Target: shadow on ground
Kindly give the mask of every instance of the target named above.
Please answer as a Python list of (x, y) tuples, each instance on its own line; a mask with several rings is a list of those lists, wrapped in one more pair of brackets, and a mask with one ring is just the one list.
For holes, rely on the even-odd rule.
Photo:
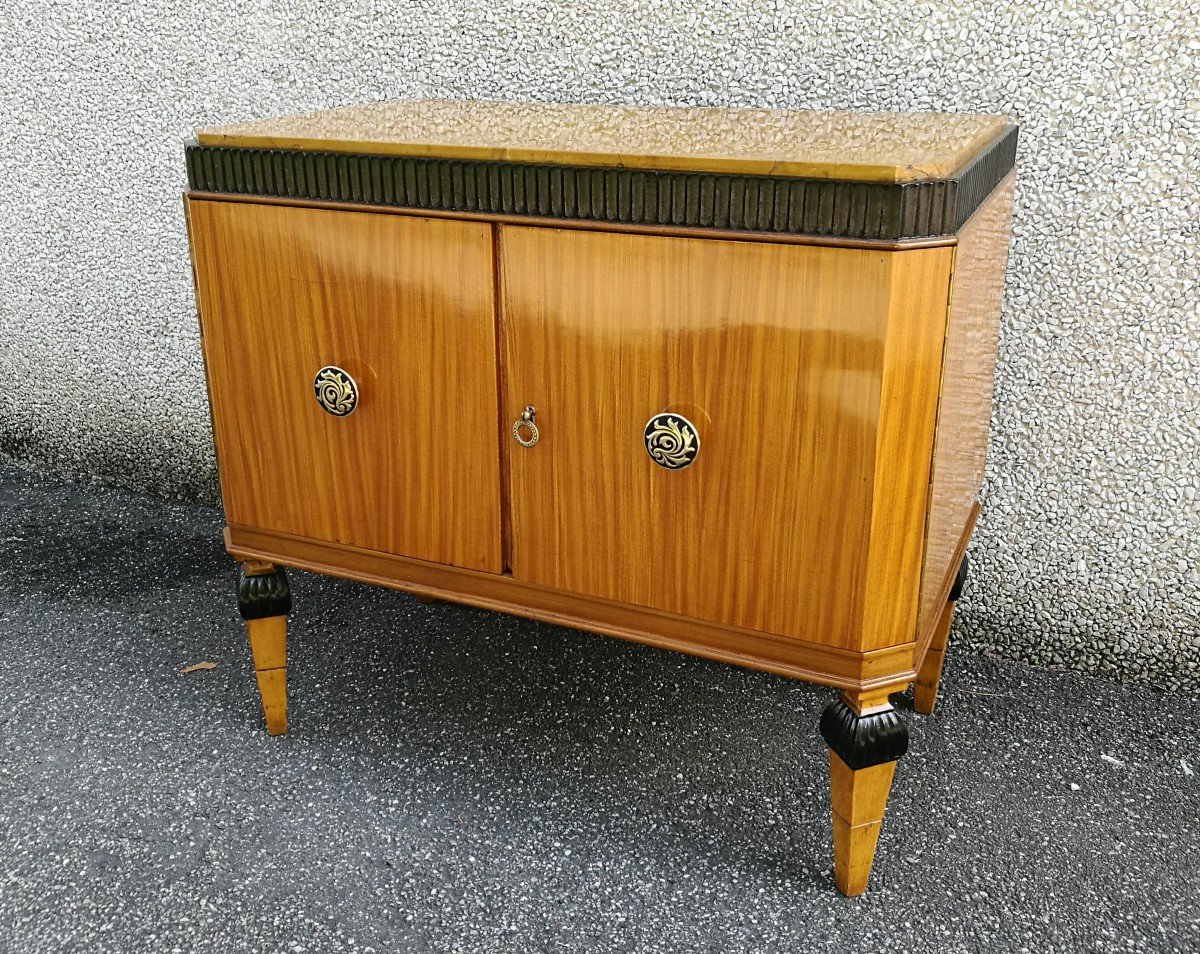
[[(849, 902), (832, 889), (824, 751), (815, 727), (829, 690), (450, 604), (421, 605), (405, 595), (295, 572), (290, 664), (292, 733), (274, 741), (264, 735), (234, 595), (234, 567), (220, 548), (220, 512), (39, 478), (8, 467), (0, 476), (0, 951), (190, 951), (1027, 951), (1196, 950), (1199, 946), (1200, 718), (1191, 702), (1075, 675), (1031, 670), (951, 652), (939, 713), (910, 717), (912, 748), (899, 769), (869, 894)], [(180, 667), (205, 659), (218, 668), (183, 677)]]

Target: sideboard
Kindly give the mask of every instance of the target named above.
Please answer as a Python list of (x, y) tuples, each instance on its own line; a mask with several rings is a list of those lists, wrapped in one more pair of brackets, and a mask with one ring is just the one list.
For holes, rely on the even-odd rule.
[(268, 733), (286, 732), (287, 567), (339, 576), (622, 638), (837, 688), (818, 728), (829, 750), (835, 883), (848, 896), (864, 891), (897, 761), (908, 748), (907, 726), (889, 698), (914, 683), (913, 709), (931, 713), (982, 484), (1012, 196), (1017, 129), (997, 116), (398, 101), (203, 130), (186, 147), (186, 211), (229, 554), (243, 564), (238, 588)]

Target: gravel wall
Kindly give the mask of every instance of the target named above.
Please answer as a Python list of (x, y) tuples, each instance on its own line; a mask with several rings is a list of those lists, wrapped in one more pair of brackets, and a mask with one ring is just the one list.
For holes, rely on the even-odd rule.
[(1200, 127), (1200, 3), (1061, 5), (1050, 14), (1028, 4), (798, 3), (518, 2), (317, 4), (26, 3), (0, 8), (4, 79), (0, 92), (0, 455), (33, 467), (174, 496), (215, 499), (215, 478), (181, 214), (182, 141), (196, 126), (389, 97), (432, 96), (574, 101), (1006, 112), (1023, 125), (1015, 226), (984, 515), (972, 548), (975, 573), (958, 625), (957, 645), (1040, 664), (1088, 669), (1175, 690), (1200, 691), (1200, 270)]

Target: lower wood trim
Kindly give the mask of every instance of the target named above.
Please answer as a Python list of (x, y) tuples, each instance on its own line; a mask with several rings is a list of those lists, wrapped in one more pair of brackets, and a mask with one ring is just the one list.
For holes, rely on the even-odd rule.
[[(955, 550), (948, 573), (943, 581), (934, 605), (940, 608), (946, 605), (959, 568), (966, 551), (980, 512), (980, 506), (977, 502), (971, 509)], [(915, 646), (913, 665), (914, 670), (919, 670), (931, 643), (941, 616), (940, 612), (931, 615), (926, 625), (924, 631), (918, 634), (918, 640)]]
[(842, 689), (864, 689), (896, 685), (897, 690), (915, 678), (913, 642), (862, 653), (669, 614), (636, 605), (611, 602), (547, 589), (507, 576), (430, 563), (389, 554), (231, 524), (225, 531), (225, 547), (236, 560), (260, 560), (460, 603), (614, 637)]

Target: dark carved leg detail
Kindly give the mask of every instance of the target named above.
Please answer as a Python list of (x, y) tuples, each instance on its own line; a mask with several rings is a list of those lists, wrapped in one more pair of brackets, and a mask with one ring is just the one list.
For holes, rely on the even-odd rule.
[(968, 554), (964, 553), (948, 598), (949, 602), (955, 603), (959, 600), (967, 582), (969, 574), (969, 565), (970, 563)]
[(929, 646), (923, 659), (914, 684), (913, 705), (915, 711), (922, 714), (931, 714), (935, 708), (948, 639), (956, 604), (962, 593), (968, 577), (969, 561), (964, 553), (946, 604), (940, 616)]
[(908, 751), (908, 727), (887, 701), (886, 692), (875, 691), (870, 694), (848, 692), (825, 709), (820, 722), (820, 731), (829, 748), (835, 879), (838, 888), (845, 896), (861, 895), (866, 887), (897, 760)]
[(286, 673), (286, 617), (291, 609), (291, 595), (285, 569), (268, 563), (250, 561), (243, 565), (238, 586), (238, 606), (245, 623), (253, 658), (254, 666), (268, 734), (274, 736), (287, 732)]
[(272, 564), (249, 561), (242, 565), (238, 587), (238, 608), (243, 619), (248, 621), (276, 616), (286, 616), (291, 610), (291, 598), (290, 587), (285, 569)]

